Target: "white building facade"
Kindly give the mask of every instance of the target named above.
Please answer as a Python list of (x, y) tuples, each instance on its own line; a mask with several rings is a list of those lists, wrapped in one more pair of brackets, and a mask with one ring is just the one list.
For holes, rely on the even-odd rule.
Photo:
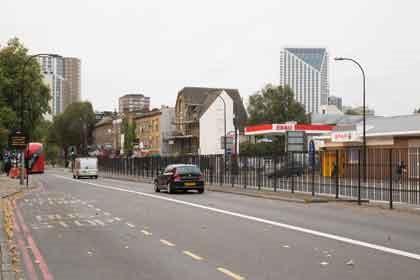
[(280, 86), (289, 86), (293, 91), (295, 95), (295, 100), (302, 104), (307, 113), (319, 113), (322, 105), (328, 105), (329, 87), (329, 58), (327, 50), (324, 48), (283, 48), (280, 55)]
[(50, 88), (51, 99), (50, 101), (51, 115), (46, 115), (45, 118), (51, 120), (53, 116), (62, 112), (63, 108), (63, 92), (64, 70), (64, 58), (55, 56), (39, 56), (38, 60), (41, 67), (41, 71), (44, 76), (44, 81)]
[(234, 134), (234, 110), (233, 108), (234, 104), (233, 100), (225, 91), (221, 91), (220, 95), (212, 103), (202, 115), (199, 121), (199, 146), (200, 154), (208, 155), (217, 154), (224, 154), (224, 150), (221, 145), (221, 140), (224, 135), (224, 106), (223, 99), (226, 104), (226, 132), (231, 135)]

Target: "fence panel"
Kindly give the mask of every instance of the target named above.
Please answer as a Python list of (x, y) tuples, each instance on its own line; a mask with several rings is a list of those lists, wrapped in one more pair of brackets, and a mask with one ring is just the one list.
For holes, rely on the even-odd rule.
[(149, 178), (153, 178), (169, 164), (180, 163), (197, 164), (202, 171), (206, 184), (215, 184), (226, 187), (254, 188), (260, 190), (299, 192), (315, 195), (319, 194), (343, 198), (357, 199), (360, 191), (360, 198), (378, 201), (388, 201), (392, 207), (393, 202), (413, 204), (420, 204), (420, 148), (410, 148), (388, 149), (368, 148), (365, 157), (362, 148), (353, 148), (322, 151), (318, 152), (313, 156), (303, 152), (296, 152), (262, 157), (232, 156), (226, 158), (222, 155), (214, 155), (158, 157), (147, 157), (131, 159), (125, 158), (99, 159), (99, 170), (108, 176), (135, 176)]

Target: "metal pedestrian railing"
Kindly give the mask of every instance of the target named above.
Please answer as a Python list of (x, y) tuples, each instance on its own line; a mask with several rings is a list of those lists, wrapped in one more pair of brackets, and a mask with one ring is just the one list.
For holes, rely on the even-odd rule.
[[(206, 183), (220, 185), (226, 187), (238, 187), (262, 190), (298, 192), (316, 195), (327, 195), (342, 198), (381, 201), (387, 201), (392, 209), (394, 203), (420, 204), (420, 148), (382, 149), (368, 148), (366, 155), (366, 165), (363, 164), (363, 154), (361, 148), (352, 148), (316, 152), (312, 154), (305, 152), (293, 152), (269, 156), (237, 156), (233, 155), (226, 158), (222, 155), (214, 155), (130, 158), (100, 158), (99, 163), (100, 171), (109, 175), (153, 178), (169, 164), (182, 163), (195, 164), (199, 166), (203, 173)], [(366, 166), (365, 173), (362, 166)]]

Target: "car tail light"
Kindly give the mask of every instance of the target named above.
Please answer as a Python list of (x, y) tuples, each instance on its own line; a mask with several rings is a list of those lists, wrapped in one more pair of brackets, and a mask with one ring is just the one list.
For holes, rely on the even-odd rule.
[(181, 177), (179, 173), (177, 172), (176, 171), (172, 177), (173, 181), (177, 182), (181, 181)]

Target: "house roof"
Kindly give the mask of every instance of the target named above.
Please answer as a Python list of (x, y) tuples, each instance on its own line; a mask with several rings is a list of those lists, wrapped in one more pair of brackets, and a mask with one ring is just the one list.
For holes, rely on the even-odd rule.
[[(420, 114), (414, 114), (412, 115), (407, 115), (387, 117), (371, 117), (366, 119), (366, 137), (381, 136), (399, 136), (420, 135)], [(348, 131), (357, 130), (360, 135), (362, 132), (363, 119), (361, 118), (358, 122), (350, 124), (346, 123), (342, 123), (337, 125), (333, 131)]]
[(242, 127), (246, 124), (247, 114), (245, 108), (238, 90), (236, 89), (211, 88), (201, 87), (184, 87), (178, 94), (178, 99), (181, 95), (186, 100), (185, 102), (190, 104), (194, 104), (198, 105), (196, 111), (200, 118), (204, 114), (220, 93), (224, 91), (231, 97), (234, 103), (234, 107), (235, 115), (237, 115), (238, 120), (238, 124)]
[(141, 113), (135, 114), (137, 115), (133, 118), (135, 119), (139, 119), (153, 116), (158, 115), (162, 113), (161, 110), (157, 109), (153, 109), (155, 110), (152, 110), (148, 112)]
[[(314, 124), (323, 124), (340, 125), (351, 124), (355, 124), (362, 120), (364, 116), (358, 115), (353, 115), (325, 114), (321, 114), (313, 113), (315, 114), (311, 114), (311, 123)], [(371, 118), (371, 116), (367, 116), (367, 118)]]
[(105, 117), (95, 124), (95, 127), (100, 127), (108, 124), (112, 124), (112, 119), (113, 121), (112, 117), (108, 116)]
[[(367, 135), (399, 135), (420, 134), (420, 114), (413, 114), (411, 115), (407, 115), (387, 117), (380, 117), (367, 119), (366, 124), (367, 130)], [(358, 123), (361, 125), (361, 122)]]

